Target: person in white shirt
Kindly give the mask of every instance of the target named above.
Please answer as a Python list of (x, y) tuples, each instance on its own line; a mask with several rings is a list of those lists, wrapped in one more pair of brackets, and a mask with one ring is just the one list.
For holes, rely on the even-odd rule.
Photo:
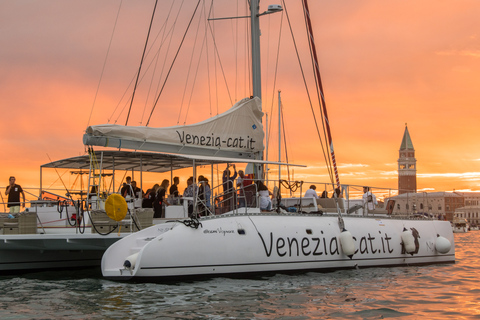
[(305, 193), (304, 197), (313, 197), (317, 199), (319, 198), (315, 190), (316, 190), (316, 186), (311, 184), (310, 189), (308, 189)]
[(363, 190), (364, 194), (363, 195), (363, 201), (364, 205), (368, 210), (369, 211), (373, 211), (378, 203), (376, 199), (376, 197), (370, 190), (369, 192), (369, 187), (364, 187)]

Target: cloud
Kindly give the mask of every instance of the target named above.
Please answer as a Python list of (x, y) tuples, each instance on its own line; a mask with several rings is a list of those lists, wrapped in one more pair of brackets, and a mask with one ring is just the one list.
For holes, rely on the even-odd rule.
[(449, 50), (447, 51), (437, 51), (436, 53), (437, 55), (452, 56), (465, 56), (469, 57), (480, 58), (480, 50)]
[(441, 177), (448, 178), (469, 179), (480, 179), (480, 172), (466, 172), (462, 173), (427, 173), (421, 174), (423, 173), (417, 173), (417, 178), (432, 178)]

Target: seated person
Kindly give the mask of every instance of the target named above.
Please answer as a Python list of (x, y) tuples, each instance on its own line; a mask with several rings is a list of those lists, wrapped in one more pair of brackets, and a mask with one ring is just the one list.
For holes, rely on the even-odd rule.
[(258, 192), (259, 198), (259, 204), (261, 211), (271, 211), (272, 207), (272, 202), (270, 197), (272, 194), (268, 189), (268, 187), (261, 181), (257, 181)]
[(336, 188), (334, 191), (333, 195), (332, 193), (332, 198), (335, 198), (336, 195), (336, 198), (343, 198), (340, 188)]
[(311, 184), (310, 189), (308, 189), (305, 193), (304, 197), (313, 197), (317, 199), (319, 198), (315, 190), (316, 190), (316, 186)]

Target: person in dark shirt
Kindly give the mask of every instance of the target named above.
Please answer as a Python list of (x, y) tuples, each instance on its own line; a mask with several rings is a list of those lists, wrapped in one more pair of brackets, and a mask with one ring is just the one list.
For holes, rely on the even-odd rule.
[(171, 204), (167, 201), (166, 196), (166, 192), (168, 188), (169, 184), (169, 180), (165, 179), (164, 179), (161, 184), (159, 188), (157, 190), (156, 195), (153, 206), (154, 208), (154, 218), (165, 218), (164, 205), (166, 205), (167, 206)]
[[(12, 175), (9, 179), (9, 184), (6, 188), (5, 195), (8, 195), (8, 202), (7, 207), (11, 208), (10, 209), (10, 213), (16, 213), (20, 212), (20, 204), (24, 209), (25, 205), (25, 195), (23, 190), (21, 186), (15, 183), (16, 179)], [(23, 200), (21, 203), (20, 200), (20, 193), (22, 196)]]
[(131, 185), (131, 178), (132, 177), (128, 176), (126, 178), (126, 184), (125, 182), (121, 190), (121, 194), (125, 199), (127, 196), (134, 197), (134, 194), (133, 189)]
[(173, 180), (173, 184), (170, 186), (169, 193), (171, 195), (174, 197), (178, 197), (179, 196), (178, 187), (179, 181), (179, 177), (174, 177)]

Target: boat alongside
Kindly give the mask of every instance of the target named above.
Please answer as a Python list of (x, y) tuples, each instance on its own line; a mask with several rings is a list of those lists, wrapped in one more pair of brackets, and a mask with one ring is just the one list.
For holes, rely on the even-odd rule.
[[(99, 266), (104, 252), (110, 245), (129, 234), (148, 227), (155, 223), (153, 216), (153, 209), (137, 207), (133, 200), (128, 204), (128, 212), (122, 220), (116, 221), (110, 218), (105, 210), (105, 203), (111, 194), (116, 194), (116, 187), (109, 187), (114, 183), (115, 172), (128, 170), (132, 173), (140, 171), (159, 172), (169, 171), (172, 158), (165, 155), (160, 156), (156, 154), (114, 151), (103, 151), (96, 154), (102, 161), (101, 166), (92, 166), (91, 154), (58, 160), (42, 165), (40, 171), (50, 168), (70, 170), (81, 171), (92, 176), (108, 176), (112, 178), (111, 182), (90, 179), (84, 190), (64, 190), (65, 195), (60, 195), (50, 190), (40, 189), (37, 199), (28, 202), (24, 212), (12, 214), (8, 213), (0, 213), (0, 272), (21, 272), (48, 269), (63, 269)], [(181, 206), (173, 206), (167, 212), (167, 218), (187, 217), (186, 210)], [(191, 165), (191, 161), (176, 160), (178, 166)], [(95, 183), (97, 192), (91, 194), (92, 183)]]

